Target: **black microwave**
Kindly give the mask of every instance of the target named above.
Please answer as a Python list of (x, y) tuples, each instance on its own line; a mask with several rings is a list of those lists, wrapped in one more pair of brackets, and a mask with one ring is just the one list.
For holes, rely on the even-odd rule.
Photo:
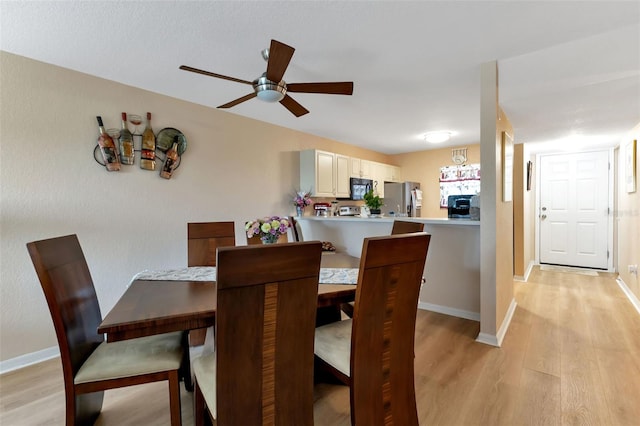
[(350, 178), (350, 200), (363, 200), (365, 194), (373, 188), (373, 180), (369, 179), (357, 178)]

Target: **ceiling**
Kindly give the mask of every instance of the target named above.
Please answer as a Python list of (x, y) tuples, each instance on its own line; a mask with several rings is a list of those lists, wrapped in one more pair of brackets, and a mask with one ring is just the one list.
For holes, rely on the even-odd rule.
[[(213, 108), (252, 92), (248, 85), (178, 70), (183, 64), (251, 82), (267, 69), (260, 53), (274, 38), (297, 49), (283, 78), (289, 83), (333, 81), (354, 81), (353, 96), (296, 93), (290, 95), (311, 112), (297, 119), (281, 105), (253, 99), (224, 111), (390, 154), (479, 143), (480, 64), (498, 60), (500, 104), (513, 124), (516, 142), (567, 144), (568, 137), (585, 147), (591, 142), (611, 146), (640, 121), (640, 1), (375, 1), (301, 1), (297, 2), (245, 1), (1, 1), (0, 6), (0, 46), (1, 50)], [(430, 146), (420, 136), (432, 130), (450, 130), (455, 132), (450, 142)]]

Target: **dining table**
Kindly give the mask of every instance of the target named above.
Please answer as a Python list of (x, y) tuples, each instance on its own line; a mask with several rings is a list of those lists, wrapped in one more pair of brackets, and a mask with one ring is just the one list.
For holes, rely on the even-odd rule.
[[(111, 342), (177, 331), (186, 331), (214, 326), (217, 302), (216, 287), (216, 267), (188, 267), (168, 270), (144, 270), (135, 274), (126, 290), (98, 327), (97, 332), (106, 335), (107, 342)], [(340, 319), (340, 304), (355, 300), (356, 286), (358, 276), (359, 258), (340, 253), (323, 253), (319, 277), (317, 326)]]

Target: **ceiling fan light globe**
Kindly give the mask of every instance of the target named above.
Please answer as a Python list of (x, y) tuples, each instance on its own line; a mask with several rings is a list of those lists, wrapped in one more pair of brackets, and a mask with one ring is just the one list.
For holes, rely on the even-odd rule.
[(270, 89), (263, 89), (257, 92), (257, 96), (260, 100), (271, 103), (278, 102), (283, 99), (285, 95), (282, 91)]
[(263, 101), (272, 103), (274, 102), (278, 102), (283, 99), (287, 91), (286, 84), (283, 80), (279, 83), (275, 83), (269, 80), (263, 76), (254, 82), (254, 89), (258, 98)]

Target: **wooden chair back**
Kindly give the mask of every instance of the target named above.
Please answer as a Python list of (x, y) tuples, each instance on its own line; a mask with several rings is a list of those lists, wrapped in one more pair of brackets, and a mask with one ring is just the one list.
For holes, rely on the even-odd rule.
[[(66, 236), (28, 243), (27, 247), (45, 296), (54, 325), (60, 352), (67, 400), (74, 394), (74, 377), (82, 365), (91, 354), (103, 341), (103, 336), (97, 333), (97, 326), (103, 321), (94, 286), (87, 263), (76, 235)], [(80, 396), (85, 400), (83, 406), (91, 417), (98, 415), (102, 405), (103, 391)], [(67, 413), (67, 419), (73, 419), (73, 414)], [(67, 408), (74, 405), (67, 401)]]
[(300, 233), (298, 227), (298, 222), (295, 218), (295, 217), (291, 216), (289, 218), (291, 225), (292, 232), (295, 243), (296, 242), (302, 241), (301, 235), (301, 231)]
[(188, 253), (188, 266), (216, 266), (216, 251), (218, 247), (235, 246), (235, 235), (234, 222), (230, 221), (226, 222), (214, 222), (188, 223), (187, 237), (188, 243), (187, 249)]
[(402, 234), (418, 232), (423, 232), (424, 228), (424, 223), (407, 221), (395, 220), (392, 228), (391, 235), (395, 235)]
[(407, 425), (418, 425), (414, 380), (414, 338), (418, 299), (431, 235), (426, 232), (364, 239), (352, 326), (350, 369), (350, 388), (352, 425), (380, 425), (384, 424)]
[(217, 425), (257, 425), (264, 424), (287, 425), (313, 425), (313, 353), (318, 281), (321, 256), (321, 243), (308, 242), (254, 246), (225, 247), (218, 250), (216, 334), (217, 374)]

